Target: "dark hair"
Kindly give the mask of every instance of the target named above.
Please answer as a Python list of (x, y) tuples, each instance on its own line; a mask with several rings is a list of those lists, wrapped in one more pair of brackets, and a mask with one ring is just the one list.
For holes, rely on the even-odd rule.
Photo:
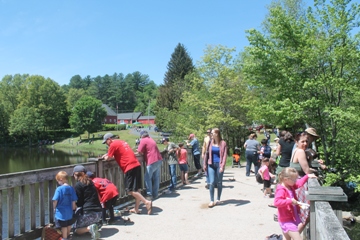
[(264, 158), (263, 157), (262, 162), (269, 162), (269, 158)]
[(287, 132), (288, 131), (284, 130), (280, 132), (280, 137), (284, 137)]
[(307, 138), (308, 134), (307, 132), (298, 132), (295, 137), (295, 141), (297, 141), (298, 142), (302, 136), (306, 136)]
[(286, 132), (284, 136), (284, 141), (289, 142), (294, 141), (293, 135), (289, 132)]
[(261, 144), (266, 144), (267, 146), (267, 141), (268, 143), (267, 139), (262, 139), (261, 142)]
[(184, 146), (184, 142), (183, 144), (182, 142), (177, 145), (180, 147)]

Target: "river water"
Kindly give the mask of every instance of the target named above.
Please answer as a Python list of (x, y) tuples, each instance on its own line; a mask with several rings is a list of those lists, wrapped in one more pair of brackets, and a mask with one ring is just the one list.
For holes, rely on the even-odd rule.
[(59, 166), (82, 163), (86, 162), (88, 158), (92, 157), (96, 157), (100, 154), (104, 154), (104, 151), (94, 152), (85, 152), (74, 149), (56, 150), (58, 149), (46, 148), (42, 147), (40, 148), (0, 148), (0, 162), (1, 166), (0, 170), (0, 174), (12, 173), (31, 170), (46, 168), (52, 167)]

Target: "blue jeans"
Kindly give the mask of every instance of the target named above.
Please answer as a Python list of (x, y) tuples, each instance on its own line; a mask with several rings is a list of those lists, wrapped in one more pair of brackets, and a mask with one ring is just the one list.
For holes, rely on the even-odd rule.
[(218, 163), (214, 163), (210, 165), (208, 165), (207, 171), (208, 169), (209, 185), (210, 195), (210, 199), (213, 203), (214, 199), (214, 187), (216, 183), (217, 185), (217, 200), (221, 201), (220, 200), (222, 191), (222, 186), (223, 172), (221, 173), (219, 172), (220, 168), (220, 164)]
[(176, 170), (176, 164), (173, 164), (169, 165), (170, 180), (170, 184), (168, 188), (171, 191), (175, 190), (177, 181)]
[(257, 173), (259, 168), (258, 159), (258, 153), (254, 154), (254, 151), (246, 151), (245, 153), (247, 165), (246, 166), (246, 176), (249, 176), (250, 174), (251, 165), (253, 162), (255, 170), (255, 176)]
[(149, 164), (146, 168), (145, 177), (145, 182), (147, 195), (154, 197), (152, 198), (157, 198), (158, 194), (159, 187), (160, 181), (160, 172), (162, 161), (163, 160), (158, 160), (160, 161), (155, 162), (150, 165)]

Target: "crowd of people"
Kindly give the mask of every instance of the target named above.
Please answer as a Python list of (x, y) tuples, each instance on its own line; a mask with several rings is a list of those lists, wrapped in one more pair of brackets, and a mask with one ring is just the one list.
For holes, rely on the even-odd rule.
[[(166, 159), (169, 170), (170, 180), (166, 193), (171, 194), (177, 190), (177, 181), (176, 170), (178, 165), (181, 172), (181, 182), (183, 186), (189, 184), (188, 175), (189, 167), (186, 146), (191, 146), (191, 152), (194, 160), (193, 164), (197, 170), (195, 177), (206, 175), (206, 186), (209, 190), (209, 209), (221, 204), (222, 184), (228, 150), (227, 143), (222, 138), (219, 128), (207, 129), (201, 152), (199, 142), (194, 134), (190, 134), (187, 141), (179, 143), (174, 143), (167, 137), (162, 139), (167, 156), (164, 160), (155, 141), (146, 130), (142, 130), (136, 152), (124, 141), (119, 139), (111, 133), (103, 135), (103, 144), (108, 145), (108, 152), (102, 156), (104, 161), (114, 159), (124, 173), (126, 192), (135, 198), (135, 206), (128, 212), (136, 214), (141, 214), (140, 204), (143, 203), (148, 214), (152, 214), (153, 200), (159, 197), (160, 174), (161, 166)], [(252, 133), (244, 144), (246, 163), (246, 178), (252, 173), (260, 176), (263, 182), (263, 193), (265, 198), (274, 198), (274, 204), (268, 205), (278, 209), (277, 219), (286, 239), (300, 239), (300, 234), (309, 220), (309, 209), (298, 207), (306, 202), (304, 193), (307, 189), (307, 179), (316, 177), (313, 173), (317, 172), (311, 165), (311, 160), (307, 154), (307, 147), (319, 137), (314, 128), (308, 128), (303, 132), (297, 133), (294, 138), (290, 132), (284, 131), (279, 132), (279, 138), (275, 138), (276, 146), (273, 150), (268, 143), (269, 137), (264, 138), (260, 144), (257, 140), (257, 133)], [(96, 177), (94, 173), (86, 170), (83, 165), (76, 165), (73, 170), (73, 175), (76, 181), (74, 188), (68, 185), (66, 172), (61, 171), (55, 177), (59, 186), (56, 190), (53, 199), (55, 226), (61, 229), (63, 239), (68, 239), (72, 227), (77, 234), (91, 233), (92, 239), (100, 239), (99, 228), (102, 223), (111, 223), (115, 221), (114, 206), (119, 195), (117, 188), (112, 182), (107, 179)], [(141, 179), (141, 166), (134, 153), (142, 155), (146, 166), (144, 179)], [(146, 197), (140, 193), (142, 180), (144, 180), (146, 189)], [(276, 187), (275, 195), (272, 192), (271, 185)], [(327, 167), (320, 162), (322, 168)], [(254, 171), (251, 170), (254, 164)], [(76, 210), (77, 214), (72, 213)]]
[[(257, 181), (262, 182), (264, 197), (267, 198), (274, 197), (274, 204), (268, 204), (269, 207), (277, 208), (278, 212), (274, 215), (279, 224), (284, 236), (286, 240), (295, 239), (301, 239), (300, 235), (309, 221), (309, 215), (308, 202), (305, 197), (305, 191), (307, 191), (307, 178), (316, 178), (317, 170), (312, 166), (314, 158), (314, 151), (309, 148), (312, 144), (319, 136), (314, 128), (307, 128), (305, 131), (299, 132), (294, 135), (287, 131), (283, 131), (279, 132), (279, 137), (274, 139), (276, 146), (272, 150), (268, 144), (268, 137), (261, 140), (261, 145), (257, 140), (257, 133), (252, 133), (244, 144), (246, 160), (246, 176), (250, 176), (252, 164), (254, 165), (254, 174), (257, 175)], [(317, 169), (325, 169), (326, 167), (322, 160), (317, 160), (315, 164)], [(272, 183), (274, 186), (275, 194), (272, 193)]]

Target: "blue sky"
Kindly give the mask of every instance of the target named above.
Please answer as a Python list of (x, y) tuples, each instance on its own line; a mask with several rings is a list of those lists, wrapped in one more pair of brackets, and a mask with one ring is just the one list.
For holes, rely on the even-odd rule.
[(163, 78), (172, 53), (178, 43), (184, 44), (195, 63), (200, 60), (207, 45), (222, 45), (228, 47), (236, 47), (237, 52), (241, 51), (248, 43), (246, 37), (245, 30), (253, 28), (260, 29), (267, 12), (266, 6), (271, 2), (267, 0), (183, 0), (179, 1), (159, 0), (146, 1), (142, 0), (135, 1), (117, 0), (50, 0), (0, 0), (0, 79), (9, 74), (35, 74), (51, 78), (61, 85), (68, 84), (71, 77), (77, 74), (83, 77), (89, 75), (93, 77), (116, 73), (128, 74), (137, 71), (147, 75), (157, 84), (163, 83)]

